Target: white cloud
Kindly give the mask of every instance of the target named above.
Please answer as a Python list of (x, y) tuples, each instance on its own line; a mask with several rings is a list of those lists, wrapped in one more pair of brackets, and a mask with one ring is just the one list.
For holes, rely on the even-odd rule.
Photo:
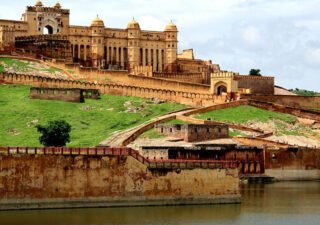
[(263, 40), (260, 33), (258, 29), (254, 27), (249, 27), (245, 28), (242, 34), (242, 37), (246, 44), (250, 46), (259, 47), (263, 44)]
[(315, 48), (317, 49), (312, 49), (307, 51), (305, 56), (308, 62), (312, 64), (319, 64), (320, 66), (320, 48)]

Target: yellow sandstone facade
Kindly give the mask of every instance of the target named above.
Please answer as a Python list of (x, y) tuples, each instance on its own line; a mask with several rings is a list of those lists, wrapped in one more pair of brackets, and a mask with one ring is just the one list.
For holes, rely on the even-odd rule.
[(178, 30), (176, 25), (171, 22), (169, 22), (163, 31), (146, 31), (141, 29), (139, 23), (134, 19), (129, 22), (126, 29), (109, 28), (98, 16), (92, 21), (90, 26), (76, 26), (70, 25), (70, 10), (62, 8), (58, 2), (52, 7), (45, 7), (40, 0), (33, 6), (27, 6), (25, 12), (22, 16), (21, 21), (7, 20), (0, 20), (0, 24), (1, 30), (6, 29), (11, 29), (10, 32), (1, 32), (0, 34), (9, 33), (11, 37), (1, 38), (1, 43), (2, 49), (6, 46), (10, 46), (14, 42), (14, 38), (18, 37), (47, 34), (68, 36), (71, 45), (72, 57), (74, 62), (78, 62), (85, 66), (89, 66), (101, 68), (122, 69), (129, 69), (135, 66), (152, 66), (153, 71), (172, 71), (176, 69), (178, 42)]
[[(149, 77), (150, 82), (156, 86), (164, 80), (170, 82), (174, 81), (180, 86), (184, 83), (194, 84), (192, 91), (198, 92), (198, 89), (208, 88), (208, 94), (226, 96), (230, 101), (238, 98), (237, 93), (266, 94), (274, 94), (274, 77), (264, 77), (242, 76), (236, 73), (221, 71), (219, 65), (213, 64), (211, 60), (201, 60), (194, 57), (193, 49), (187, 49), (178, 55), (178, 28), (173, 22), (169, 22), (162, 31), (150, 31), (142, 30), (138, 22), (134, 19), (128, 23), (126, 29), (111, 28), (101, 20), (98, 16), (92, 21), (90, 26), (78, 26), (70, 25), (70, 9), (65, 9), (58, 3), (51, 7), (45, 7), (41, 1), (37, 1), (34, 6), (27, 6), (20, 21), (0, 19), (0, 53), (22, 52), (39, 58), (59, 59), (69, 64), (71, 63), (80, 65), (80, 68), (89, 67), (100, 70), (121, 71), (131, 75)], [(140, 82), (134, 85), (143, 86)]]

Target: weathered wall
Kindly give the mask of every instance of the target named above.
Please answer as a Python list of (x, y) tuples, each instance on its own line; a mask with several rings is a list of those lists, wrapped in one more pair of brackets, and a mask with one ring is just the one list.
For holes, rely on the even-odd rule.
[(226, 138), (228, 137), (229, 130), (227, 125), (223, 125), (221, 124), (217, 125), (195, 124), (186, 124), (182, 125), (178, 124), (168, 124), (170, 125), (163, 124), (159, 124), (155, 126), (155, 129), (158, 133), (173, 137), (180, 138), (187, 142), (197, 142), (215, 139)]
[(32, 87), (30, 90), (30, 98), (33, 99), (55, 100), (58, 100), (72, 102), (83, 102), (83, 98), (81, 94), (81, 90), (79, 89), (72, 89), (62, 88), (64, 89), (58, 88), (38, 88)]
[(202, 73), (163, 73), (157, 72), (159, 73), (153, 73), (153, 77), (157, 78), (161, 78), (178, 81), (183, 82), (187, 82), (197, 84), (203, 84), (206, 82), (205, 77)]
[(261, 101), (270, 102), (288, 106), (295, 107), (320, 108), (320, 96), (316, 96), (312, 97), (308, 96), (302, 96), (282, 95), (241, 95), (241, 99), (251, 99)]
[(246, 76), (240, 75), (242, 76), (236, 76), (236, 78), (238, 81), (238, 88), (242, 88), (249, 89), (251, 90), (251, 94), (274, 94), (274, 77), (258, 76)]
[(237, 169), (215, 169), (201, 169), (174, 171), (150, 171), (142, 164), (130, 157), (104, 156), (42, 156), (24, 155), (6, 156), (2, 155), (0, 162), (0, 209), (54, 208), (77, 207), (129, 206), (140, 205), (154, 205), (220, 203), (239, 202), (239, 182)]
[(320, 179), (320, 149), (308, 149), (302, 148), (298, 150), (267, 150), (266, 153), (265, 163), (266, 171), (266, 175), (273, 176), (277, 179), (282, 180), (305, 180)]
[[(71, 80), (67, 80), (43, 77), (37, 76), (16, 74), (4, 73), (0, 73), (0, 83), (16, 84), (20, 84), (31, 85), (41, 87), (49, 87), (70, 88), (93, 89), (99, 90), (101, 94), (109, 94), (140, 97), (147, 98), (157, 98), (169, 101), (172, 101), (187, 105), (194, 106), (201, 106), (212, 105), (212, 104), (225, 102), (225, 98), (220, 96), (216, 96), (209, 94), (202, 94), (191, 92), (193, 91), (188, 92), (176, 91), (167, 89), (160, 85), (157, 88), (143, 87), (132, 85), (110, 84), (99, 84), (91, 82), (84, 82)], [(143, 83), (143, 79), (139, 83)]]

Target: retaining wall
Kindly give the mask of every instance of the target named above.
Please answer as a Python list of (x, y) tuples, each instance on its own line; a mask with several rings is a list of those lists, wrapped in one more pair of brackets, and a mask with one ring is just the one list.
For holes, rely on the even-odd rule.
[(99, 90), (101, 94), (110, 94), (128, 96), (132, 96), (146, 98), (157, 98), (162, 99), (168, 101), (173, 101), (182, 104), (193, 106), (206, 106), (211, 105), (217, 103), (225, 102), (225, 98), (221, 96), (216, 96), (209, 94), (203, 94), (192, 92), (188, 92), (176, 91), (163, 88), (161, 85), (156, 88), (152, 88), (129, 85), (113, 84), (112, 83), (106, 84), (102, 84), (91, 82), (85, 82), (72, 80), (68, 80), (52, 78), (37, 76), (18, 74), (10, 73), (0, 73), (0, 83), (15, 84), (19, 84), (30, 85), (40, 87), (48, 87), (71, 88), (91, 89), (95, 89)]
[(236, 203), (240, 202), (238, 169), (201, 169), (169, 171), (163, 170), (148, 170), (146, 166), (138, 162), (130, 156), (96, 156), (36, 155), (2, 155), (0, 159), (0, 210), (59, 208), (98, 207), (121, 206), (166, 205)]
[(274, 177), (279, 180), (316, 180), (320, 179), (320, 149), (315, 149), (299, 148), (299, 150), (295, 149), (291, 150), (270, 150), (266, 151), (266, 164), (265, 162), (266, 169), (265, 174)]
[(319, 108), (320, 110), (320, 96), (302, 96), (282, 95), (249, 95), (245, 94), (247, 95), (241, 95), (241, 99), (249, 99), (267, 102), (270, 102), (288, 106), (295, 107), (317, 108)]

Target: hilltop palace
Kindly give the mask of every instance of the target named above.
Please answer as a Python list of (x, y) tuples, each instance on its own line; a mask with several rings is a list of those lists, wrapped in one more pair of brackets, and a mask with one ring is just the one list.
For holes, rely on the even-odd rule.
[(15, 53), (33, 56), (40, 59), (45, 58), (63, 60), (67, 63), (79, 64), (83, 68), (95, 68), (99, 70), (120, 71), (126, 71), (130, 74), (166, 79), (205, 85), (211, 85), (210, 93), (216, 95), (226, 94), (233, 99), (239, 92), (255, 94), (255, 93), (274, 94), (274, 77), (264, 77), (242, 76), (237, 73), (221, 71), (219, 65), (213, 63), (209, 60), (194, 59), (193, 49), (183, 50), (183, 54), (178, 54), (178, 28), (173, 22), (168, 23), (163, 31), (147, 31), (141, 29), (138, 22), (133, 19), (128, 25), (126, 29), (110, 28), (97, 16), (92, 22), (90, 26), (78, 26), (70, 25), (70, 10), (62, 8), (59, 2), (52, 7), (45, 7), (41, 1), (37, 1), (34, 6), (27, 6), (25, 11), (22, 15), (21, 21), (0, 19), (0, 53), (7, 54)]

